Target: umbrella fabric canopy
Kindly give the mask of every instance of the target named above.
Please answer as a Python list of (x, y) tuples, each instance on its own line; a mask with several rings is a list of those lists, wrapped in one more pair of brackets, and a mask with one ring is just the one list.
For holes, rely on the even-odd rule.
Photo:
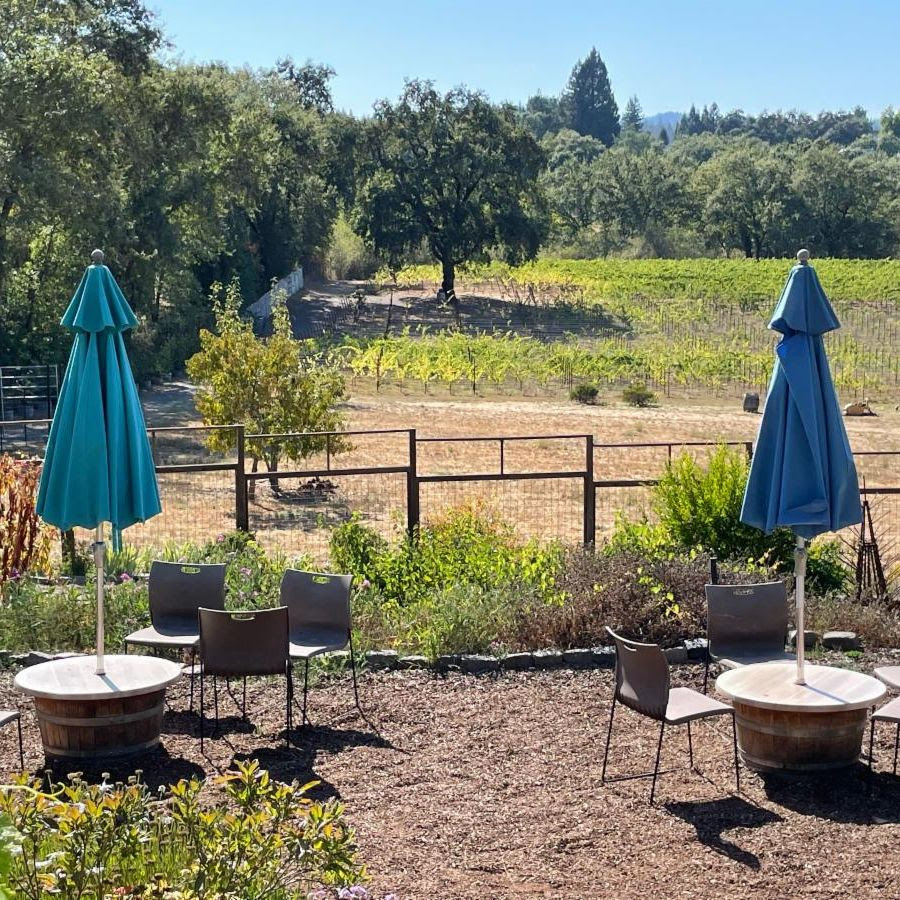
[(803, 591), (806, 539), (861, 522), (861, 506), (856, 470), (825, 353), (822, 335), (841, 326), (804, 251), (799, 251), (800, 264), (793, 266), (769, 326), (783, 335), (776, 348), (776, 358), (741, 510), (741, 520), (768, 533), (778, 526), (790, 527), (797, 536), (798, 680), (802, 678), (803, 654)]
[(95, 263), (87, 268), (61, 323), (76, 333), (46, 448), (36, 510), (45, 521), (64, 530), (76, 526), (98, 529), (95, 552), (98, 562), (98, 672), (102, 670), (103, 644), (103, 558), (102, 523), (109, 522), (119, 530), (158, 514), (161, 508), (155, 471), (141, 406), (121, 333), (138, 322), (108, 268), (101, 264), (102, 253), (94, 251)]

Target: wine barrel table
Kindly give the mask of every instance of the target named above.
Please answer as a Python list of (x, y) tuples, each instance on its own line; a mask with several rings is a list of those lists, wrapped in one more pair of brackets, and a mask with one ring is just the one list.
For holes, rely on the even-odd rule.
[(165, 688), (181, 676), (181, 665), (150, 656), (113, 655), (105, 657), (105, 675), (96, 675), (96, 656), (78, 656), (49, 661), (22, 670), (15, 678), (15, 687), (33, 698), (45, 756), (90, 759), (127, 755), (142, 752), (158, 745), (165, 702)]
[(888, 687), (894, 690), (900, 690), (900, 666), (888, 666), (876, 668), (872, 674), (881, 681)]
[(794, 771), (803, 772), (833, 769), (853, 765), (859, 757), (868, 711), (887, 693), (884, 684), (874, 678), (857, 672), (829, 666), (805, 665), (806, 685), (795, 684), (797, 668), (793, 662), (750, 665), (725, 672), (716, 681), (716, 692), (731, 700), (734, 709), (739, 751), (747, 768), (762, 772)]

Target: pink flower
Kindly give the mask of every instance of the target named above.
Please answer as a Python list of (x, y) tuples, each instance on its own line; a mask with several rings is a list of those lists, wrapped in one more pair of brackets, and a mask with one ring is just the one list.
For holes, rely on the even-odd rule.
[(216, 538), (216, 543), (220, 543), (224, 542), (225, 538), (225, 534), (218, 534)]
[(120, 582), (130, 582), (133, 580), (131, 575), (126, 572), (120, 575)]
[(251, 571), (250, 568), (246, 567), (242, 567), (239, 571), (242, 576), (247, 577), (251, 575)]
[(367, 579), (363, 579), (360, 586), (363, 589), (369, 588), (371, 586), (371, 582)]

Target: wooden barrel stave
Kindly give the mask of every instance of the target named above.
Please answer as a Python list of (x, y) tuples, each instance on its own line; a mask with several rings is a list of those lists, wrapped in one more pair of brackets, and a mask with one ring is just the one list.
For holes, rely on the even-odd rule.
[(127, 755), (144, 751), (158, 744), (164, 710), (165, 688), (146, 693), (114, 698), (93, 700), (72, 700), (35, 697), (35, 708), (46, 756), (77, 758), (92, 758)]
[(865, 708), (830, 712), (788, 711), (765, 709), (735, 701), (734, 705), (739, 747), (742, 758), (747, 766), (758, 771), (819, 771), (849, 766), (856, 762), (860, 753), (867, 713)]

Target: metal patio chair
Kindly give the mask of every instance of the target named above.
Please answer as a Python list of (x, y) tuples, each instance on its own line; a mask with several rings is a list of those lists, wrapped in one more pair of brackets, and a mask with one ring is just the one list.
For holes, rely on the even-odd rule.
[(203, 564), (155, 561), (151, 565), (148, 586), (151, 626), (133, 632), (125, 638), (126, 654), (131, 645), (148, 647), (157, 650), (171, 649), (191, 651), (189, 709), (193, 709), (194, 682), (199, 635), (198, 612), (200, 608), (224, 610), (226, 564)]
[[(732, 707), (689, 688), (670, 688), (668, 663), (659, 645), (638, 643), (621, 637), (607, 628), (616, 645), (615, 687), (611, 708), (600, 783), (646, 778), (652, 778), (650, 802), (652, 806), (658, 773), (665, 726), (687, 724), (690, 768), (694, 769), (691, 725), (694, 720), (730, 714), (732, 721), (735, 772), (737, 791), (741, 792), (734, 713)], [(615, 710), (617, 702), (660, 723), (660, 729), (653, 772), (619, 776), (607, 780), (606, 773)]]
[(25, 770), (23, 746), (23, 741), (21, 721), (21, 713), (17, 710), (10, 710), (0, 710), (0, 728), (9, 723), (15, 721), (17, 725), (18, 735), (18, 743), (21, 771)]
[(365, 717), (359, 701), (357, 677), (352, 638), (350, 603), (353, 575), (317, 573), (288, 569), (283, 575), (280, 592), (281, 603), (288, 608), (290, 633), (289, 657), (291, 661), (304, 660), (304, 675), (302, 724), (307, 725), (308, 685), (309, 661), (315, 656), (349, 647), (355, 705), (361, 716)]
[(246, 721), (246, 677), (251, 676), (284, 675), (286, 680), (286, 721), (285, 740), (289, 747), (292, 722), (293, 685), (290, 661), (288, 657), (288, 609), (283, 606), (271, 609), (242, 611), (228, 611), (200, 608), (199, 613), (200, 690), (200, 739), (203, 752), (205, 731), (204, 686), (206, 676), (214, 676), (214, 704), (216, 728), (219, 722), (217, 686), (216, 679), (220, 676), (227, 678), (240, 677), (244, 679), (242, 714)]
[(757, 663), (795, 660), (795, 654), (785, 651), (785, 645), (789, 614), (786, 590), (783, 580), (758, 584), (740, 585), (706, 584), (706, 593), (708, 614), (707, 629), (707, 649), (703, 688), (703, 693), (707, 691), (710, 664), (713, 660), (728, 669)]

